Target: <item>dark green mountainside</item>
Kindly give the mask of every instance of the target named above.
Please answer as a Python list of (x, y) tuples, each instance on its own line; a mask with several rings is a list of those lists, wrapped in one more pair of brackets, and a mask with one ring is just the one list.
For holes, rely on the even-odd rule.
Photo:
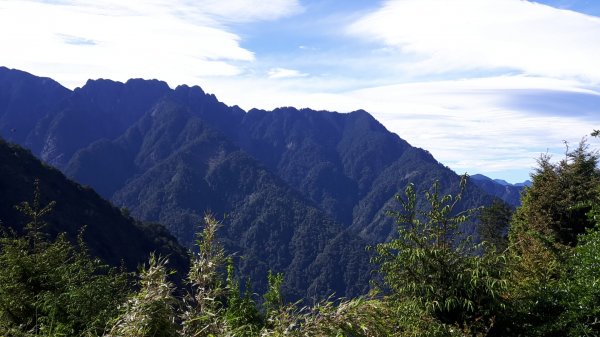
[[(223, 236), (227, 249), (241, 256), (240, 273), (251, 278), (259, 290), (265, 289), (265, 275), (269, 269), (286, 275), (286, 292), (293, 297), (323, 296), (335, 291), (338, 295), (352, 296), (365, 291), (370, 277), (368, 259), (364, 246), (389, 239), (394, 232), (391, 218), (384, 216), (385, 210), (395, 207), (394, 196), (412, 182), (418, 190), (427, 189), (436, 179), (448, 188), (444, 193), (455, 193), (460, 178), (452, 171), (435, 160), (427, 151), (413, 147), (396, 135), (390, 132), (364, 110), (344, 114), (306, 109), (282, 108), (273, 111), (253, 110), (246, 112), (237, 107), (228, 107), (198, 87), (181, 86), (171, 91), (164, 82), (137, 80), (121, 83), (104, 80), (88, 81), (85, 86), (70, 92), (53, 82), (52, 89), (60, 92), (53, 101), (44, 98), (54, 95), (42, 89), (49, 80), (0, 67), (0, 135), (30, 148), (34, 154), (55, 166), (80, 183), (91, 186), (103, 196), (142, 220), (162, 222), (185, 246), (190, 247), (202, 215), (209, 210), (224, 219)], [(472, 184), (463, 195), (462, 210), (489, 203), (493, 198)], [(28, 116), (28, 131), (18, 137), (11, 122), (21, 115)], [(22, 78), (36, 84), (37, 91), (30, 94), (14, 89), (21, 83), (14, 78)], [(475, 234), (474, 224), (466, 224), (462, 230)], [(15, 103), (29, 100), (40, 103), (30, 106)]]
[[(454, 172), (440, 164), (427, 151), (410, 146), (407, 142), (389, 131), (369, 114), (362, 110), (344, 114), (306, 109), (282, 108), (269, 112), (255, 109), (248, 112), (240, 124), (237, 141), (242, 148), (265, 164), (286, 182), (316, 203), (337, 221), (371, 243), (383, 242), (393, 233), (391, 220), (383, 214), (395, 205), (394, 196), (410, 183), (414, 183), (418, 189), (425, 190), (436, 180), (441, 180), (448, 186), (458, 186), (459, 178)], [(469, 185), (462, 208), (472, 208), (489, 202), (488, 196), (474, 186)], [(457, 193), (454, 189), (445, 193)]]
[[(306, 272), (319, 254), (343, 229), (318, 208), (271, 173), (261, 164), (227, 140), (222, 134), (206, 125), (200, 118), (193, 116), (181, 106), (166, 103), (160, 105), (134, 125), (125, 135), (112, 142), (97, 142), (93, 147), (95, 151), (81, 151), (66, 170), (84, 182), (79, 172), (90, 172), (96, 184), (115, 175), (103, 173), (104, 168), (94, 166), (97, 153), (129, 153), (130, 161), (120, 161), (132, 170), (131, 178), (111, 196), (117, 204), (129, 206), (133, 216), (165, 223), (184, 245), (191, 246), (205, 209), (227, 217), (222, 235), (229, 251), (240, 252), (243, 258), (240, 264), (241, 273), (256, 281), (259, 288), (264, 286), (261, 282), (269, 270), (285, 271), (289, 295), (300, 297), (306, 296), (297, 289), (310, 289), (313, 277), (307, 277)], [(358, 256), (362, 263), (352, 267), (357, 274), (368, 273), (368, 260), (362, 249), (347, 253)], [(326, 295), (322, 290), (337, 291), (354, 286), (356, 279), (349, 279), (337, 289), (321, 289), (316, 293), (308, 293), (309, 296)]]
[(83, 237), (91, 253), (113, 266), (125, 265), (129, 270), (134, 270), (148, 259), (151, 252), (156, 252), (169, 257), (172, 262), (172, 266), (182, 271), (188, 266), (186, 250), (177, 243), (176, 239), (160, 225), (140, 223), (125, 215), (93, 191), (69, 180), (57, 170), (43, 164), (28, 151), (18, 146), (9, 144), (0, 139), (0, 220), (3, 226), (19, 232), (23, 229), (26, 219), (14, 206), (26, 201), (32, 201), (35, 180), (39, 179), (42, 200), (43, 204), (52, 201), (57, 201), (53, 211), (44, 218), (48, 224), (43, 230), (53, 236), (64, 232), (74, 243), (80, 231), (85, 227)]

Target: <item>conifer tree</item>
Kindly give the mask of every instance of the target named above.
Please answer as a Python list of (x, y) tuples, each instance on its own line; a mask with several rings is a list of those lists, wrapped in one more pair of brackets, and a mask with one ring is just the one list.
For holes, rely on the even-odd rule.
[(593, 227), (593, 221), (586, 215), (592, 208), (591, 201), (597, 198), (600, 181), (600, 172), (597, 167), (599, 158), (597, 153), (589, 149), (584, 139), (574, 150), (567, 150), (565, 158), (557, 163), (552, 163), (550, 155), (542, 155), (538, 161), (538, 167), (532, 175), (532, 186), (526, 189), (521, 205), (517, 210), (511, 225), (510, 238), (512, 252), (518, 256), (523, 274), (520, 278), (539, 279), (541, 283), (551, 279), (556, 279), (564, 270), (561, 266), (564, 261), (565, 253), (572, 246), (576, 245), (578, 235), (584, 233), (587, 228)]
[(600, 172), (597, 167), (599, 158), (597, 152), (590, 150), (584, 138), (573, 151), (567, 148), (565, 158), (556, 163), (552, 163), (550, 155), (542, 155), (538, 161), (538, 167), (532, 175), (532, 186), (526, 189), (521, 205), (515, 213), (509, 234), (509, 249), (513, 263), (511, 270), (511, 288), (510, 292), (514, 302), (512, 319), (515, 327), (524, 333), (541, 336), (550, 335), (566, 335), (572, 328), (573, 324), (577, 325), (578, 319), (562, 319), (575, 311), (571, 308), (570, 292), (581, 288), (573, 287), (578, 268), (583, 267), (577, 257), (577, 251), (584, 248), (577, 247), (583, 234), (595, 225), (595, 220), (591, 214), (600, 195)]

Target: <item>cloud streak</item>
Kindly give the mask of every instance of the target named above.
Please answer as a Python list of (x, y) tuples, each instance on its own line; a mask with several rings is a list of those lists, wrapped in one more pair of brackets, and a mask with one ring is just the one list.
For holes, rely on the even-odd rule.
[(217, 76), (234, 76), (243, 72), (245, 63), (255, 61), (254, 53), (240, 46), (240, 37), (229, 31), (225, 24), (229, 22), (276, 19), (297, 13), (301, 8), (296, 0), (268, 0), (261, 6), (250, 6), (250, 2), (238, 0), (224, 2), (176, 0), (131, 1), (127, 2), (111, 0), (45, 2), (21, 0), (5, 0), (0, 2), (0, 30), (7, 33), (0, 35), (0, 43), (6, 52), (0, 53), (0, 64), (33, 72), (40, 75), (52, 77), (71, 87), (83, 84), (87, 78), (107, 77), (117, 80), (126, 80), (131, 77), (158, 78), (165, 80), (172, 85), (198, 83), (200, 77)]
[(269, 20), (274, 20), (289, 16), (296, 15), (304, 11), (298, 0), (270, 0), (257, 2), (250, 0), (191, 0), (186, 3), (193, 4), (193, 6), (203, 13), (217, 17), (228, 22), (247, 22)]
[(600, 18), (522, 0), (460, 0), (448, 1), (426, 0), (387, 0), (382, 7), (354, 22), (347, 29), (350, 34), (369, 40), (378, 41), (397, 50), (398, 60), (402, 62), (408, 59), (403, 70), (420, 74), (460, 71), (511, 70), (531, 75), (565, 78), (576, 78), (600, 84)]
[(268, 72), (267, 74), (269, 78), (274, 79), (292, 78), (305, 77), (309, 75), (304, 73), (303, 73), (297, 70), (284, 68), (271, 68)]

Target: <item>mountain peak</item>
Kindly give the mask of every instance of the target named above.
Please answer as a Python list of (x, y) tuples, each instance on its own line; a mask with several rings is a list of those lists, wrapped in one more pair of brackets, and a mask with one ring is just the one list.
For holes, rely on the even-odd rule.
[(363, 109), (357, 109), (359, 110), (355, 110), (351, 112), (349, 113), (351, 114), (364, 115), (368, 115), (370, 116), (372, 115), (365, 110)]
[(480, 174), (473, 174), (475, 175), (470, 175), (470, 178), (476, 180), (484, 180), (482, 181), (492, 180), (492, 179), (484, 175)]
[(505, 180), (501, 179), (494, 179), (489, 177), (482, 174), (473, 174), (475, 175), (470, 175), (470, 178), (477, 181), (492, 182), (504, 186), (515, 186), (519, 187), (526, 186), (530, 186), (532, 181), (528, 180), (518, 183), (510, 183)]
[(501, 199), (509, 205), (514, 207), (519, 206), (521, 192), (525, 186), (528, 186), (526, 182), (515, 184), (508, 183), (507, 181), (500, 179), (493, 179), (481, 174), (475, 174), (470, 177), (474, 184), (489, 194)]
[(519, 183), (515, 183), (514, 186), (523, 187), (530, 187), (532, 185), (532, 181), (530, 180), (526, 180), (526, 181)]
[(504, 180), (500, 179), (494, 179), (494, 181), (502, 185), (506, 186), (513, 185)]
[[(190, 86), (183, 84), (184, 85), (179, 85), (175, 88), (175, 92), (178, 93), (184, 93), (193, 94), (206, 95), (206, 94), (203, 89), (199, 86), (198, 85)], [(209, 96), (213, 96), (215, 95), (211, 95)]]
[(115, 81), (108, 79), (99, 78), (97, 79), (88, 79), (85, 84), (81, 87), (75, 89), (75, 91), (86, 90), (95, 89), (104, 87), (119, 86), (123, 86), (124, 84), (123, 82)]
[(69, 91), (69, 90), (56, 81), (48, 77), (42, 77), (36, 76), (32, 74), (21, 70), (8, 68), (9, 67), (0, 66), (0, 86), (3, 82), (8, 84), (10, 82), (13, 86), (24, 81), (29, 81), (27, 82), (35, 81), (42, 85), (49, 85), (58, 88), (63, 91)]
[(107, 90), (111, 90), (127, 88), (131, 90), (142, 90), (161, 91), (166, 92), (171, 90), (166, 82), (154, 79), (149, 80), (138, 78), (129, 79), (125, 83), (108, 79), (98, 78), (100, 79), (91, 79), (87, 80), (84, 86), (75, 89), (75, 91)]
[(155, 79), (149, 79), (151, 80), (146, 79), (137, 78), (133, 79), (129, 79), (125, 84), (126, 86), (135, 87), (142, 87), (155, 88), (160, 89), (166, 91), (170, 90), (170, 88), (166, 82)]

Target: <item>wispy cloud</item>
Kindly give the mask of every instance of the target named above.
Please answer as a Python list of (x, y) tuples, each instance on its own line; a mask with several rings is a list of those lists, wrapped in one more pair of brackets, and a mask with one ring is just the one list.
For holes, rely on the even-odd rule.
[(511, 70), (533, 75), (568, 78), (577, 78), (600, 83), (600, 18), (522, 0), (462, 0), (448, 1), (426, 0), (387, 0), (382, 7), (354, 22), (348, 29), (349, 33), (396, 48), (398, 62), (405, 62), (404, 70), (421, 74), (476, 70)]
[(57, 33), (58, 37), (62, 38), (65, 43), (73, 45), (85, 45), (92, 46), (97, 44), (97, 42), (93, 40), (75, 36), (62, 34), (58, 34)]
[(300, 13), (304, 10), (298, 0), (264, 0), (259, 2), (248, 0), (200, 0), (188, 2), (203, 13), (216, 16), (227, 21), (241, 22), (245, 22), (261, 20), (274, 20)]
[(104, 77), (120, 80), (126, 80), (131, 77), (158, 78), (168, 81), (171, 85), (183, 84), (197, 84), (202, 76), (233, 76), (243, 72), (243, 64), (255, 60), (254, 53), (240, 46), (240, 37), (226, 28), (228, 22), (278, 19), (298, 12), (301, 8), (296, 0), (267, 0), (259, 6), (253, 5), (248, 1), (212, 1), (164, 0), (142, 1), (90, 0), (50, 2), (46, 1), (6, 0), (0, 2), (0, 30), (11, 34), (0, 34), (0, 43), (6, 52), (0, 53), (0, 64), (55, 78), (70, 87), (81, 85), (87, 78)]
[(305, 77), (309, 75), (304, 73), (303, 73), (297, 70), (284, 68), (271, 68), (268, 72), (268, 77), (272, 79), (292, 78)]

